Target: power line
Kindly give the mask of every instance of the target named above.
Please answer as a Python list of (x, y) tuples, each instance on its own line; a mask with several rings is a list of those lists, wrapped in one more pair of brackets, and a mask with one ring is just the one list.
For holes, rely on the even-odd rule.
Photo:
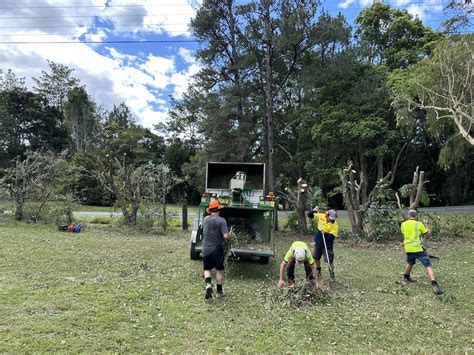
[(160, 43), (200, 43), (196, 40), (110, 40), (108, 41), (0, 41), (0, 44), (139, 44)]
[[(75, 25), (50, 25), (28, 26), (0, 26), (0, 29), (18, 29), (33, 28), (37, 29), (44, 28), (76, 28), (82, 26), (77, 24)], [(174, 25), (178, 26), (179, 25), (187, 25), (190, 23), (166, 23), (168, 24), (160, 23), (139, 23), (137, 24), (126, 24), (128, 25), (120, 24), (113, 24), (114, 27), (126, 27), (147, 26), (161, 26), (165, 25), (167, 26)]]
[[(53, 5), (49, 6), (4, 6), (0, 8), (7, 9), (64, 9), (75, 8), (99, 8), (104, 9), (123, 8), (164, 7), (191, 6), (191, 4), (187, 3), (161, 3), (159, 4), (136, 4), (114, 5), (61, 5), (57, 6)], [(418, 2), (414, 1), (406, 5), (394, 6), (390, 4), (393, 8), (407, 8), (413, 5), (424, 7), (430, 7), (447, 6), (449, 3), (443, 4), (444, 3), (436, 4), (427, 4), (422, 2)], [(335, 10), (342, 9), (340, 10), (353, 9), (363, 9), (369, 6), (349, 6), (345, 8), (340, 7), (336, 8), (327, 8), (327, 10)], [(235, 2), (235, 6), (249, 4), (251, 1), (244, 1), (240, 2)]]
[(147, 4), (139, 5), (135, 4), (121, 5), (76, 5), (44, 6), (0, 6), (0, 8), (5, 9), (42, 9), (46, 8), (51, 9), (51, 8), (56, 9), (66, 8), (64, 9), (72, 8), (102, 8), (106, 9), (113, 8), (123, 8), (144, 7), (144, 6), (151, 7), (165, 7), (188, 6), (192, 6), (188, 3), (171, 3), (167, 4), (163, 3), (164, 4)]
[[(26, 19), (55, 19), (78, 18), (97, 18), (95, 17), (104, 18), (120, 18), (141, 17), (139, 18), (146, 17), (156, 17), (173, 16), (188, 15), (188, 14), (184, 13), (178, 14), (146, 14), (112, 15), (103, 15), (99, 14), (91, 15), (72, 15), (50, 16), (18, 16), (4, 17), (0, 17), (0, 20), (5, 20), (5, 19), (9, 20)], [(195, 13), (188, 13), (192, 15)]]
[[(78, 18), (131, 18), (135, 17), (139, 18), (148, 17), (157, 17), (176, 16), (189, 15), (191, 16), (195, 14), (195, 12), (191, 12), (187, 13), (179, 12), (181, 13), (173, 13), (151, 14), (132, 14), (110, 15), (100, 14), (82, 15), (66, 14), (58, 16), (12, 16), (0, 17), (0, 20), (6, 20), (29, 19), (55, 19)], [(338, 11), (342, 13), (347, 10), (354, 9), (366, 9), (363, 7), (349, 7), (344, 9), (338, 8), (322, 8), (322, 10), (329, 11)], [(438, 7), (442, 5), (424, 4), (422, 5), (416, 5), (419, 7)], [(396, 8), (404, 8), (408, 9), (411, 5), (415, 5), (413, 4), (403, 7), (401, 6)], [(49, 7), (50, 10), (54, 7)]]
[[(35, 37), (44, 36), (73, 36), (78, 35), (78, 33), (27, 33), (15, 34), (11, 33), (13, 34), (0, 34), (0, 37), (27, 37), (31, 36)], [(97, 35), (108, 34), (112, 34), (114, 33), (107, 31), (108, 32), (104, 31), (105, 32), (91, 32), (79, 33), (80, 36), (81, 35)], [(155, 34), (158, 32), (156, 31), (137, 31), (137, 33), (142, 34)], [(162, 29), (160, 29), (164, 32), (173, 34), (174, 33), (180, 34), (185, 32), (183, 31), (170, 31)]]

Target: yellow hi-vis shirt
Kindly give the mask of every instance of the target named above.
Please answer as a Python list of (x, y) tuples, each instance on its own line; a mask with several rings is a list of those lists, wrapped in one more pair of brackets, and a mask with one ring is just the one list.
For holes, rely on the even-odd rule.
[(331, 234), (335, 237), (338, 237), (338, 227), (337, 220), (333, 222), (326, 219), (326, 215), (323, 213), (314, 213), (314, 218), (318, 223), (318, 228), (319, 230), (324, 232), (325, 233)]
[(423, 251), (422, 242), (422, 235), (426, 233), (427, 230), (423, 223), (415, 220), (407, 220), (401, 224), (401, 230), (403, 234), (404, 238), (404, 244), (406, 253), (414, 253)]
[(314, 261), (312, 254), (308, 246), (305, 242), (300, 241), (296, 241), (294, 242), (293, 242), (290, 248), (287, 252), (284, 257), (284, 262), (288, 263), (294, 259), (294, 257), (293, 253), (295, 249), (299, 247), (303, 247), (305, 249), (306, 255), (306, 261), (311, 265), (313, 265)]

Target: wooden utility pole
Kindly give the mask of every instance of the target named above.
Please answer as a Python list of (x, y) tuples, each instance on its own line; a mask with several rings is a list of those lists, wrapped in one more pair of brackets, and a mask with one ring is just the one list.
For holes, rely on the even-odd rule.
[(187, 195), (185, 192), (184, 197), (182, 203), (182, 229), (184, 230), (188, 230), (188, 206)]

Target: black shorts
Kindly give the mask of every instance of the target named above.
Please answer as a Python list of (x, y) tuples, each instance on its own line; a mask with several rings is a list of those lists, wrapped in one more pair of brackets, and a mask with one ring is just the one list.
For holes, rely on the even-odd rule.
[(220, 271), (224, 270), (224, 256), (223, 249), (221, 246), (217, 246), (211, 254), (203, 257), (203, 266), (204, 270), (211, 270), (214, 268)]
[(325, 261), (327, 262), (327, 257), (324, 245), (325, 240), (326, 244), (330, 264), (334, 261), (334, 256), (333, 245), (335, 237), (331, 234), (325, 233), (324, 236), (324, 242), (322, 232), (318, 230), (315, 235), (314, 240), (315, 241), (314, 258), (319, 261), (323, 255)]

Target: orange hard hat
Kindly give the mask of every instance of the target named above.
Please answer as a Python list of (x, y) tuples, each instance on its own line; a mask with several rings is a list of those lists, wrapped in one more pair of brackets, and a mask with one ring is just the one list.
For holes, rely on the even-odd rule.
[(209, 214), (212, 210), (217, 210), (225, 207), (221, 205), (218, 200), (212, 200), (212, 202), (211, 200), (207, 209), (206, 209)]

